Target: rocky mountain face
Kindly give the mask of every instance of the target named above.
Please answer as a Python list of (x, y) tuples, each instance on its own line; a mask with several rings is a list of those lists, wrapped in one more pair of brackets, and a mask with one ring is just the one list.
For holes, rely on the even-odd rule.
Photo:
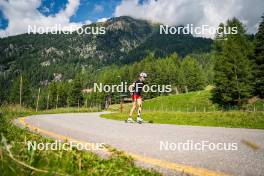
[(190, 35), (159, 35), (159, 25), (142, 20), (137, 20), (130, 17), (119, 17), (109, 19), (105, 22), (94, 23), (83, 27), (104, 27), (105, 31), (104, 35), (77, 34), (76, 32), (72, 34), (24, 34), (0, 39), (0, 76), (7, 78), (13, 78), (21, 73), (27, 74), (33, 82), (40, 83), (54, 79), (54, 75), (60, 75), (61, 79), (71, 79), (75, 74), (81, 70), (95, 70), (111, 64), (128, 64), (139, 60), (145, 57), (149, 52), (153, 52), (158, 56), (165, 56), (175, 52), (182, 56), (192, 53), (203, 52), (207, 52), (211, 50), (212, 39), (196, 38)]

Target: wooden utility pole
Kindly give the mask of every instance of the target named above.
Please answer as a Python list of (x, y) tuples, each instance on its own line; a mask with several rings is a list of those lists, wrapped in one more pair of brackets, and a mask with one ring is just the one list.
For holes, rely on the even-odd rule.
[(23, 83), (23, 79), (21, 74), (20, 83), (20, 106), (22, 106), (22, 93)]
[(38, 110), (39, 103), (40, 93), (40, 89), (39, 87), (38, 93), (36, 105), (36, 113)]
[(57, 93), (56, 102), (56, 110), (58, 106), (58, 95)]
[(69, 109), (69, 98), (67, 96), (67, 106)]
[(124, 112), (123, 111), (123, 98), (121, 96), (120, 103), (120, 113)]
[(48, 91), (47, 101), (46, 110), (48, 110), (49, 106), (49, 98), (50, 94), (49, 96), (50, 92)]
[(177, 86), (176, 85), (175, 90), (176, 95), (180, 94), (179, 93)]
[(186, 86), (184, 86), (185, 90), (185, 93), (188, 93), (188, 87)]

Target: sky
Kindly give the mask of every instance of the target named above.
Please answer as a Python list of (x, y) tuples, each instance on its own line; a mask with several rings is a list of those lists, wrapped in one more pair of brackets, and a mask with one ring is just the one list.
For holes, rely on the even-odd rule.
[(98, 21), (102, 22), (112, 17), (122, 16), (124, 15), (169, 25), (180, 25), (193, 24), (197, 26), (206, 25), (217, 27), (219, 23), (224, 22), (232, 17), (236, 17), (242, 21), (247, 27), (248, 33), (255, 33), (264, 11), (264, 0), (0, 0), (0, 37), (3, 37), (26, 33), (29, 25), (42, 26), (40, 27), (54, 26), (55, 24), (59, 24), (63, 26), (80, 26)]

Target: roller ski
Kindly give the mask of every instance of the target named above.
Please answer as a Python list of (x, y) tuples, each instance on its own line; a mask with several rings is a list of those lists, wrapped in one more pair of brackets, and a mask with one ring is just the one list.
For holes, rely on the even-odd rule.
[(135, 123), (135, 122), (130, 116), (126, 121), (125, 119), (125, 123)]

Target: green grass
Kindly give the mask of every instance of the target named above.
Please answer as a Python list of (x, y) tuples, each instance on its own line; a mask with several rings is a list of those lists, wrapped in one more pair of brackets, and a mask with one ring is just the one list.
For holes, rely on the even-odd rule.
[[(264, 129), (264, 105), (263, 101), (255, 97), (250, 99), (249, 103), (242, 107), (245, 111), (245, 112), (232, 109), (228, 111), (222, 111), (222, 107), (220, 107), (216, 104), (214, 104), (211, 100), (212, 97), (211, 88), (200, 91), (186, 93), (177, 95), (163, 96), (144, 101), (143, 104), (143, 116), (144, 120), (148, 121), (152, 120), (155, 123), (172, 124), (185, 125), (208, 126), (226, 127), (239, 128), (253, 128)], [(131, 103), (123, 104), (123, 114), (118, 113), (112, 114), (108, 114), (102, 115), (102, 117), (119, 120), (123, 120), (127, 119), (129, 111), (131, 107)], [(116, 104), (110, 106), (109, 110), (115, 112), (120, 112), (120, 105)]]
[[(106, 159), (101, 158), (94, 153), (76, 150), (76, 149), (67, 151), (61, 150), (54, 151), (52, 150), (42, 151), (36, 150), (28, 150), (25, 141), (35, 141), (38, 143), (52, 142), (54, 140), (47, 138), (45, 138), (37, 134), (33, 134), (26, 129), (19, 128), (12, 123), (12, 120), (16, 117), (21, 117), (37, 113), (32, 110), (23, 108), (17, 107), (1, 107), (0, 112), (0, 155), (0, 175), (6, 176), (21, 175), (19, 176), (30, 175), (103, 175), (160, 175), (152, 170), (147, 170), (136, 167), (133, 160), (130, 156), (125, 156), (122, 152), (112, 151), (112, 155)], [(45, 113), (76, 112), (81, 112), (82, 109), (74, 109), (62, 108), (64, 109), (59, 109), (40, 112), (37, 114)], [(23, 164), (46, 171), (47, 173), (23, 166)], [(13, 158), (10, 157), (9, 150), (12, 154)], [(91, 110), (83, 109), (82, 110), (86, 112)]]
[[(146, 100), (145, 100), (143, 104), (143, 107), (145, 111), (172, 111), (177, 112), (175, 111), (182, 112), (195, 112), (214, 111), (219, 110), (219, 107), (215, 104), (212, 103), (211, 98), (211, 92), (208, 90), (202, 90), (204, 91), (199, 91), (187, 93), (176, 95), (164, 96), (160, 96), (152, 99)], [(120, 105), (112, 105), (111, 107), (110, 105), (110, 110), (115, 111), (119, 110), (120, 109)], [(128, 112), (130, 107), (131, 107), (131, 103), (126, 103), (128, 104), (124, 104), (124, 111)]]
[(48, 114), (63, 113), (71, 113), (86, 112), (97, 112), (101, 110), (95, 107), (89, 108), (79, 107), (81, 108), (68, 107), (70, 108), (60, 108), (54, 109), (44, 110), (37, 113), (36, 111), (36, 114), (44, 114), (42, 113)]
[[(180, 94), (179, 95), (161, 96), (152, 99), (146, 100), (144, 101), (143, 105), (144, 111), (149, 111), (176, 112), (213, 112), (221, 110), (224, 108), (212, 102), (211, 98), (212, 98), (211, 88), (206, 90), (198, 91)], [(256, 98), (255, 97), (251, 99), (250, 103), (243, 105), (242, 109), (249, 111), (264, 111), (264, 101)], [(120, 109), (120, 105), (116, 104), (117, 105), (111, 105), (109, 109), (111, 111), (117, 111)], [(128, 103), (123, 105), (125, 113), (126, 112), (128, 112), (131, 107), (131, 103)], [(237, 107), (227, 106), (228, 110), (238, 110)]]
[[(143, 119), (147, 121), (151, 120), (155, 123), (168, 124), (187, 125), (202, 126), (228, 127), (235, 128), (245, 128), (264, 129), (264, 112), (247, 112), (232, 111), (228, 112), (193, 112), (189, 113), (179, 112), (143, 112)], [(129, 114), (123, 113), (115, 113), (111, 114), (104, 114), (100, 116), (110, 119), (121, 120), (126, 120)]]
[(166, 96), (161, 96), (144, 102), (144, 108), (151, 111), (155, 110), (160, 111), (175, 111), (187, 112), (201, 111), (199, 112), (206, 111), (213, 111), (218, 109), (217, 105), (212, 103), (211, 98), (211, 92), (208, 90), (204, 90), (202, 91), (191, 92), (189, 93), (176, 95)]

